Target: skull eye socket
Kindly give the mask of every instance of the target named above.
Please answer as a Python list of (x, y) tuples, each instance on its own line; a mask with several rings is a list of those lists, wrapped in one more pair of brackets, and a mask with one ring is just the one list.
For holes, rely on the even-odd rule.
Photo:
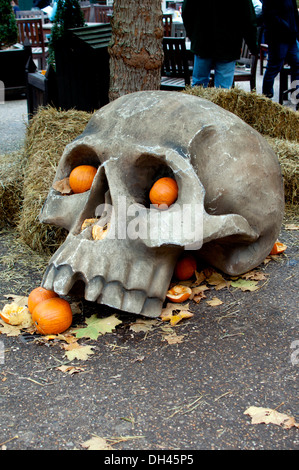
[(169, 177), (175, 180), (174, 172), (165, 160), (149, 154), (143, 154), (135, 160), (134, 165), (130, 167), (126, 173), (126, 177), (127, 187), (135, 202), (143, 205), (148, 208), (152, 204), (149, 197), (149, 194), (152, 187), (157, 180), (164, 177)]
[(60, 175), (61, 179), (69, 176), (73, 169), (82, 165), (86, 165), (91, 166), (98, 168), (100, 164), (99, 158), (96, 152), (91, 148), (85, 145), (79, 145), (74, 148), (71, 151), (67, 156), (65, 160), (63, 168), (61, 170), (62, 174)]

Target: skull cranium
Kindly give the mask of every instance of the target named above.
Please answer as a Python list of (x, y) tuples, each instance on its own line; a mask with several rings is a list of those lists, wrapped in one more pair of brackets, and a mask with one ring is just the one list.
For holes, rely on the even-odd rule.
[[(256, 267), (269, 253), (279, 233), (284, 209), (284, 196), (280, 168), (276, 155), (262, 136), (236, 116), (208, 101), (194, 96), (175, 92), (145, 91), (126, 95), (105, 106), (95, 113), (81, 136), (67, 146), (59, 163), (54, 182), (67, 177), (73, 168), (82, 164), (90, 164), (98, 168), (92, 187), (85, 193), (63, 196), (52, 187), (41, 214), (41, 221), (65, 227), (70, 233), (51, 259), (43, 280), (43, 286), (63, 295), (67, 295), (78, 280), (85, 283), (84, 297), (88, 300), (105, 304), (121, 310), (152, 317), (159, 316), (177, 259), (184, 249), (193, 249), (194, 253), (225, 273), (237, 275)], [(169, 176), (176, 179), (179, 189), (178, 199), (173, 208), (164, 211), (154, 210), (155, 217), (150, 219), (153, 209), (149, 207), (148, 194), (153, 182), (163, 176)], [(187, 206), (191, 209), (193, 224), (199, 223), (201, 230), (192, 232), (192, 236), (168, 228), (177, 218), (179, 209)], [(88, 218), (95, 219), (94, 225), (102, 225), (108, 221), (110, 225), (107, 237), (98, 240), (92, 239), (92, 226), (82, 230), (82, 223)], [(107, 207), (113, 207), (113, 218), (107, 214)], [(131, 216), (139, 211), (138, 224)], [(97, 211), (103, 214), (97, 219)]]

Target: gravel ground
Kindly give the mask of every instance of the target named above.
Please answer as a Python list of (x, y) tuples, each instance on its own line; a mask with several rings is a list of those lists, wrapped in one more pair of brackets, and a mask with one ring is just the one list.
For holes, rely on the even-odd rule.
[[(287, 253), (259, 268), (266, 274), (266, 281), (259, 281), (260, 288), (253, 292), (243, 292), (239, 289), (211, 290), (199, 304), (191, 301), (190, 308), (194, 315), (171, 329), (181, 341), (171, 345), (166, 338), (165, 323), (160, 323), (147, 332), (135, 332), (130, 328), (136, 317), (87, 302), (81, 304), (84, 313), (76, 316), (74, 324), (81, 325), (84, 319), (96, 312), (103, 318), (114, 313), (122, 321), (113, 333), (108, 333), (95, 340), (83, 338), (81, 344), (92, 346), (92, 354), (86, 361), (75, 359), (68, 362), (59, 340), (45, 341), (38, 337), (27, 343), (25, 335), (14, 336), (0, 335), (2, 347), (2, 363), (0, 367), (0, 447), (10, 450), (60, 450), (83, 449), (82, 445), (95, 435), (105, 439), (115, 450), (133, 450), (185, 452), (203, 450), (294, 450), (298, 448), (299, 440), (298, 428), (285, 429), (273, 424), (251, 424), (251, 418), (244, 413), (249, 406), (268, 407), (294, 417), (299, 423), (298, 406), (298, 231), (283, 230), (280, 237), (288, 246)], [(7, 303), (6, 294), (26, 294), (40, 283), (42, 271), (35, 267), (36, 261), (26, 249), (20, 252), (11, 232), (3, 231), (0, 236), (1, 272), (0, 307)], [(209, 307), (205, 301), (216, 295), (224, 303), (217, 307)], [(79, 370), (71, 375), (56, 368), (64, 363)]]

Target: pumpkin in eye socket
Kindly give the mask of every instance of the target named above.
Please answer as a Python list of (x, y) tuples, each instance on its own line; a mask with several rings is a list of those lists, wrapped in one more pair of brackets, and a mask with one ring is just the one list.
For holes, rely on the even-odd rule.
[(75, 193), (82, 193), (90, 189), (92, 185), (97, 169), (90, 165), (81, 165), (74, 168), (71, 172), (69, 178), (69, 184), (74, 194)]
[(164, 177), (157, 180), (152, 187), (149, 194), (149, 197), (152, 204), (159, 208), (160, 205), (164, 205), (169, 206), (175, 202), (178, 196), (178, 186), (176, 182), (173, 178), (168, 177)]

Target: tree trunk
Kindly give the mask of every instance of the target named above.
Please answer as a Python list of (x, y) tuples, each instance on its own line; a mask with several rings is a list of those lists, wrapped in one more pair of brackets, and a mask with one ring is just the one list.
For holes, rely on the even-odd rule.
[(137, 91), (146, 90), (156, 90), (160, 88), (160, 77), (163, 58), (162, 40), (163, 36), (163, 32), (161, 0), (114, 0), (112, 24), (112, 37), (111, 44), (109, 48), (110, 60), (110, 82), (109, 99), (111, 101), (125, 94)]

